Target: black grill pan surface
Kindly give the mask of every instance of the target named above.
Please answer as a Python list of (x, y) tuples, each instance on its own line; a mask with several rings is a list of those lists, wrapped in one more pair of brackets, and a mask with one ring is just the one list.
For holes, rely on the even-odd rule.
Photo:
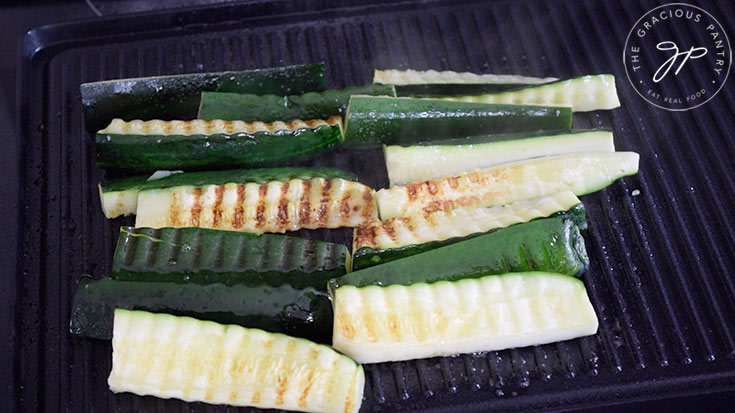
[[(111, 343), (75, 338), (68, 333), (70, 300), (81, 273), (103, 276), (108, 272), (118, 229), (132, 219), (106, 220), (101, 212), (96, 185), (102, 173), (95, 168), (93, 137), (83, 130), (79, 83), (115, 78), (256, 68), (325, 60), (330, 88), (369, 82), (374, 68), (411, 68), (566, 77), (607, 72), (615, 74), (622, 108), (575, 115), (575, 128), (612, 127), (617, 148), (641, 153), (640, 172), (583, 198), (591, 224), (585, 238), (592, 265), (583, 278), (600, 321), (598, 335), (530, 348), (368, 366), (363, 411), (494, 411), (596, 409), (602, 406), (673, 397), (682, 397), (735, 391), (735, 135), (735, 89), (732, 78), (716, 97), (697, 109), (675, 113), (655, 108), (638, 96), (627, 80), (621, 58), (625, 39), (635, 20), (660, 3), (653, 1), (592, 0), (584, 1), (456, 1), (380, 3), (368, 4), (350, 0), (337, 3), (280, 1), (190, 9), (42, 27), (29, 32), (22, 45), (20, 140), (8, 143), (3, 162), (18, 162), (16, 187), (5, 188), (9, 197), (19, 205), (17, 227), (3, 228), (6, 236), (18, 242), (2, 251), (5, 269), (0, 297), (8, 311), (3, 320), (2, 353), (13, 360), (0, 377), (0, 411), (249, 411), (109, 392), (106, 382), (111, 366)], [(337, 151), (314, 162), (354, 170), (362, 181), (377, 188), (388, 184), (380, 151)], [(693, 3), (715, 15), (731, 38), (735, 36), (735, 2), (698, 1)], [(350, 231), (303, 231), (301, 235), (349, 243)]]

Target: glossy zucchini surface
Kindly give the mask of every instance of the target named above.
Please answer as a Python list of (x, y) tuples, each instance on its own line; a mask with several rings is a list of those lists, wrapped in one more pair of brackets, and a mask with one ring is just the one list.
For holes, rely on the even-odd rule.
[(355, 413), (360, 409), (365, 379), (362, 366), (327, 346), (316, 344), (306, 340), (233, 325), (226, 325), (184, 317), (138, 311), (116, 310), (114, 328), (112, 363), (108, 384), (113, 392), (125, 392), (209, 403), (327, 413)]
[(296, 120), (288, 122), (277, 122), (207, 121), (203, 120), (185, 121), (137, 121), (127, 122), (117, 119), (96, 134), (97, 167), (104, 169), (125, 171), (135, 173), (152, 172), (158, 170), (192, 170), (255, 167), (283, 165), (312, 159), (340, 145), (343, 141), (341, 117), (336, 116), (323, 120)]
[(105, 127), (113, 118), (121, 118), (125, 120), (146, 119), (195, 119), (201, 92), (206, 91), (282, 95), (321, 91), (325, 89), (325, 63), (310, 63), (299, 65), (249, 70), (211, 73), (202, 73), (109, 80), (84, 84), (80, 86), (85, 123), (87, 130), (93, 132)]

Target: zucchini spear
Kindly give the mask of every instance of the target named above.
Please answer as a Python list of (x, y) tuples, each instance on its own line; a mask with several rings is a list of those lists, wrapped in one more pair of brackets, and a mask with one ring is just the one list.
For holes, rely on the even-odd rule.
[(126, 120), (141, 119), (190, 119), (195, 118), (201, 92), (206, 91), (283, 95), (325, 90), (325, 63), (312, 63), (291, 66), (211, 73), (195, 73), (178, 75), (109, 80), (82, 84), (80, 88), (86, 128), (93, 132), (105, 127), (113, 118), (121, 118)]
[(99, 185), (102, 209), (107, 218), (114, 218), (121, 215), (130, 215), (136, 212), (139, 192), (145, 190), (168, 188), (182, 186), (219, 185), (231, 182), (264, 184), (270, 181), (288, 181), (294, 179), (308, 180), (314, 178), (340, 178), (350, 180), (358, 179), (353, 173), (334, 168), (322, 168), (279, 167), (278, 168), (243, 169), (216, 171), (177, 173), (182, 171), (160, 171), (164, 174), (156, 173), (150, 176), (135, 176), (117, 179), (103, 180)]
[(387, 170), (391, 186), (442, 178), (480, 168), (486, 168), (496, 165), (538, 157), (545, 156), (595, 152), (611, 152), (615, 150), (612, 132), (607, 130), (576, 130), (567, 132), (477, 136), (450, 140), (423, 142), (410, 146), (393, 145), (384, 147), (384, 152)]
[(408, 217), (397, 217), (384, 221), (375, 220), (355, 228), (353, 238), (353, 269), (354, 271), (455, 243), (471, 237), (479, 236), (486, 232), (550, 216), (568, 218), (574, 221), (580, 229), (586, 229), (586, 216), (583, 204), (572, 192), (567, 191), (540, 198), (487, 208), (459, 208), (448, 211), (440, 211), (430, 214), (419, 214)]
[(328, 280), (345, 274), (350, 268), (350, 253), (344, 245), (277, 234), (255, 234), (231, 231), (222, 231), (199, 228), (143, 228), (121, 227), (116, 249), (112, 261), (111, 278), (125, 281), (149, 281), (191, 283), (220, 283), (230, 285), (244, 284), (252, 286), (267, 285), (278, 287), (284, 284), (299, 288), (311, 287), (321, 290), (325, 289)]
[(365, 380), (363, 367), (327, 346), (315, 344), (306, 340), (239, 326), (225, 325), (183, 317), (139, 311), (116, 310), (114, 327), (112, 365), (108, 383), (113, 392), (125, 392), (209, 403), (327, 413), (355, 413), (360, 409)]
[(365, 96), (353, 96), (348, 107), (345, 124), (345, 146), (353, 148), (368, 148), (383, 145), (396, 145), (411, 144), (428, 140), (459, 138), (484, 134), (498, 134), (515, 132), (556, 131), (568, 131), (572, 125), (572, 113), (570, 108), (558, 107), (515, 105), (497, 105), (467, 102), (457, 102), (437, 100)]
[(340, 145), (343, 141), (341, 117), (334, 116), (324, 120), (296, 120), (288, 122), (279, 121), (270, 123), (214, 120), (172, 121), (137, 121), (127, 122), (115, 118), (107, 127), (96, 134), (97, 167), (104, 169), (142, 173), (160, 170), (193, 170), (274, 166), (312, 159)]
[(379, 190), (377, 196), (381, 219), (385, 220), (398, 216), (408, 216), (471, 206), (490, 206), (501, 205), (521, 200), (536, 198), (563, 191), (571, 191), (578, 195), (582, 195), (602, 189), (621, 177), (637, 174), (639, 155), (633, 152), (615, 152), (613, 153), (592, 153), (552, 156), (530, 159), (477, 170), (436, 180), (430, 180)]
[(529, 346), (565, 340), (595, 334), (598, 327), (598, 321), (583, 284), (579, 279), (563, 275), (544, 272), (528, 272), (486, 276), (480, 278), (405, 285), (370, 286), (360, 287), (346, 285), (333, 290), (334, 316), (333, 344), (334, 348), (362, 363), (386, 362)]

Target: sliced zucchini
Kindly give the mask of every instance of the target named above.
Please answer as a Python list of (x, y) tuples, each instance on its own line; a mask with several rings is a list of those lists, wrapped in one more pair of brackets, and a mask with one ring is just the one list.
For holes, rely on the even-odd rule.
[(315, 344), (306, 340), (239, 326), (225, 325), (184, 317), (138, 311), (115, 310), (112, 365), (108, 383), (113, 392), (131, 392), (135, 394), (237, 406), (249, 406), (315, 412), (353, 413), (359, 410), (362, 400), (365, 378), (362, 366), (327, 346)]
[(287, 181), (293, 179), (309, 179), (317, 177), (328, 178), (341, 178), (351, 180), (357, 180), (356, 174), (335, 168), (312, 167), (308, 168), (290, 167), (247, 169), (181, 173), (169, 173), (159, 177), (157, 173), (150, 176), (135, 176), (117, 179), (103, 180), (99, 185), (100, 195), (102, 208), (107, 218), (114, 218), (118, 216), (136, 214), (138, 194), (141, 190), (166, 188), (185, 185), (219, 185), (231, 182), (242, 182), (265, 183), (271, 181)]
[(300, 288), (309, 287), (324, 289), (328, 280), (345, 274), (350, 267), (350, 254), (345, 246), (324, 241), (272, 234), (254, 234), (230, 231), (221, 231), (198, 228), (165, 228), (161, 229), (122, 227), (112, 262), (111, 278), (128, 281), (153, 281), (211, 283), (279, 286), (285, 284)]
[(551, 77), (543, 78), (514, 75), (478, 74), (467, 72), (441, 71), (430, 70), (424, 71), (419, 71), (410, 69), (406, 70), (397, 70), (393, 69), (385, 70), (379, 70), (375, 69), (374, 74), (373, 83), (382, 84), (405, 85), (438, 84), (535, 84), (552, 82), (558, 79)]
[(216, 119), (269, 122), (276, 121), (287, 121), (295, 119), (323, 119), (333, 116), (344, 116), (351, 95), (396, 96), (394, 87), (390, 85), (381, 85), (370, 84), (362, 86), (356, 86), (340, 89), (286, 96), (246, 94), (207, 92), (202, 93), (198, 116), (201, 119)]
[(134, 309), (183, 315), (230, 324), (236, 324), (303, 337), (327, 343), (331, 332), (332, 314), (331, 303), (326, 292), (311, 288), (299, 289), (286, 285), (275, 287), (267, 285), (250, 286), (240, 285), (181, 283), (146, 281), (121, 281), (108, 278), (93, 280), (87, 276), (82, 276), (73, 299), (70, 321), (70, 332), (80, 336), (101, 339), (112, 338), (113, 313), (116, 308)]
[(477, 95), (448, 97), (438, 98), (444, 100), (483, 103), (554, 105), (570, 106), (574, 112), (615, 109), (621, 105), (616, 91), (614, 74), (598, 74), (578, 77), (506, 92)]
[(614, 152), (613, 133), (608, 130), (578, 130), (551, 134), (501, 135), (480, 136), (461, 139), (462, 144), (453, 144), (460, 139), (448, 141), (426, 142), (419, 145), (405, 146), (392, 145), (383, 147), (387, 170), (391, 186), (445, 177), (472, 170), (525, 159), (544, 156), (594, 152)]
[(373, 83), (395, 85), (397, 96), (426, 97), (456, 95), (472, 95), (494, 93), (521, 88), (537, 84), (551, 82), (557, 80), (556, 78), (541, 78), (511, 75), (480, 74), (448, 71), (438, 72), (433, 70), (425, 71), (418, 71), (409, 69), (404, 71), (398, 70), (375, 70)]
[(435, 180), (431, 180), (379, 190), (377, 194), (378, 205), (381, 219), (385, 220), (398, 216), (408, 216), (470, 206), (493, 206), (540, 197), (563, 191), (571, 191), (578, 195), (582, 195), (602, 189), (621, 177), (637, 174), (639, 155), (633, 152), (615, 152), (613, 153), (598, 153), (576, 154), (537, 158), (510, 163)]
[(377, 209), (374, 190), (360, 183), (339, 178), (314, 178), (309, 180), (293, 179), (289, 181), (273, 181), (262, 184), (252, 183), (229, 183), (222, 185), (182, 186), (141, 191), (138, 197), (136, 226), (157, 228), (166, 227), (197, 227), (258, 233), (291, 231), (306, 228), (310, 229), (321, 228), (353, 227), (377, 217)]
[(441, 281), (431, 284), (419, 283), (408, 285), (368, 286), (364, 287), (344, 286), (336, 289), (333, 294), (334, 310), (333, 348), (363, 363), (374, 363), (497, 350), (543, 344), (595, 334), (598, 327), (598, 320), (582, 282), (578, 279), (558, 274), (542, 272), (529, 272), (498, 275), (454, 281)]
[(112, 80), (82, 84), (80, 88), (86, 128), (90, 131), (96, 131), (104, 127), (114, 118), (122, 118), (126, 120), (141, 119), (190, 119), (195, 117), (202, 91), (286, 95), (321, 91), (325, 89), (325, 63), (311, 63), (293, 66), (213, 73), (195, 73), (179, 75)]
[(438, 100), (359, 96), (352, 96), (347, 112), (345, 130), (345, 146), (356, 148), (367, 148), (381, 145), (408, 144), (429, 140), (464, 137), (482, 134), (496, 134), (514, 132), (548, 131), (546, 132), (569, 130), (572, 124), (572, 114), (570, 108), (515, 105), (492, 105), (467, 102), (454, 102)]
[(586, 215), (583, 204), (572, 192), (567, 191), (527, 201), (519, 201), (504, 205), (486, 208), (459, 208), (449, 211), (441, 211), (425, 215), (421, 214), (408, 217), (396, 217), (386, 221), (375, 220), (358, 226), (353, 233), (353, 271), (434, 249), (470, 238), (492, 230), (551, 216), (558, 216), (573, 220), (580, 229), (586, 229)]
[(485, 275), (529, 271), (545, 271), (574, 276), (580, 275), (587, 269), (589, 261), (582, 236), (573, 220), (559, 217), (534, 220), (530, 222), (518, 224), (445, 245), (413, 255), (410, 253), (401, 258), (399, 249), (391, 251), (394, 255), (381, 264), (358, 270), (329, 281), (329, 288), (333, 289), (343, 285), (353, 285), (357, 286), (398, 284), (407, 285), (420, 282), (452, 281), (465, 278), (477, 278)]
[(280, 121), (270, 123), (214, 120), (172, 121), (137, 121), (127, 122), (117, 119), (96, 135), (97, 164), (99, 168), (132, 172), (149, 172), (164, 169), (219, 169), (231, 167), (262, 167), (304, 161), (320, 155), (341, 144), (343, 140), (341, 117), (335, 116), (325, 120), (297, 120), (285, 123)]

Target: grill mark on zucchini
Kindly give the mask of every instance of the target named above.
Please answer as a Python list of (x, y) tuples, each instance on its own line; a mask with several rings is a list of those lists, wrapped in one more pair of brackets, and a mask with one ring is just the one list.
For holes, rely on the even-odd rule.
[(451, 189), (456, 189), (458, 186), (459, 185), (457, 177), (448, 177), (447, 180), (447, 182)]
[(321, 188), (321, 195), (320, 204), (319, 208), (318, 221), (320, 225), (325, 225), (327, 222), (327, 213), (329, 209), (330, 193), (331, 188), (332, 184), (330, 180), (323, 180)]
[(200, 222), (200, 216), (202, 209), (201, 200), (201, 196), (202, 192), (201, 188), (198, 187), (193, 189), (194, 200), (193, 205), (191, 209), (190, 224), (191, 226), (198, 227)]
[[(310, 390), (312, 386), (315, 373), (314, 371), (311, 371), (307, 378), (307, 384), (302, 388), (304, 389), (300, 395), (298, 401), (298, 406), (302, 408), (306, 408), (307, 404), (306, 399)], [(315, 360), (316, 358), (316, 352), (311, 349), (309, 356), (310, 359)]]
[[(456, 175), (457, 184), (456, 188), (450, 188), (450, 179), (444, 178), (382, 189), (377, 194), (382, 219), (389, 219), (395, 216), (428, 213), (465, 206), (489, 206), (505, 204), (520, 200), (540, 197), (563, 191), (571, 191), (578, 195), (583, 195), (604, 188), (619, 178), (637, 173), (638, 167), (639, 155), (633, 152), (599, 152), (541, 157), (500, 165), (485, 169), (481, 169)], [(436, 194), (429, 193), (429, 181), (439, 186)]]
[(339, 210), (342, 215), (347, 216), (350, 212), (349, 202), (350, 200), (351, 195), (350, 194), (346, 194), (340, 201), (339, 206)]
[(177, 189), (172, 192), (172, 201), (170, 205), (169, 212), (169, 219), (173, 226), (179, 226), (179, 213), (180, 197)]
[(223, 198), (224, 188), (220, 186), (215, 188), (215, 201), (213, 207), (213, 217), (212, 222), (213, 228), (218, 228), (219, 223), (222, 215), (222, 210), (220, 209)]
[[(291, 180), (287, 188), (283, 182), (273, 181), (266, 184), (225, 184), (222, 203), (219, 208), (223, 211), (218, 222), (217, 228), (250, 232), (282, 232), (299, 229), (332, 228), (344, 226), (354, 227), (376, 217), (376, 200), (372, 189), (360, 183), (336, 178), (332, 179), (314, 178), (309, 186), (310, 192), (302, 191), (303, 180)], [(196, 216), (195, 188), (200, 188), (205, 198), (212, 200), (216, 185), (209, 185), (201, 187), (181, 187), (152, 191), (141, 191), (136, 225), (140, 227), (174, 227), (191, 226), (197, 223), (192, 217), (192, 208)], [(200, 202), (198, 226), (202, 228), (213, 228), (213, 202)], [(168, 210), (168, 214), (162, 215), (161, 209)], [(171, 217), (171, 211), (178, 216)], [(236, 201), (235, 191), (239, 192)], [(340, 203), (345, 203), (341, 210)]]
[(298, 221), (300, 226), (305, 226), (309, 221), (310, 212), (311, 208), (310, 203), (311, 181), (304, 181), (302, 187), (302, 192), (301, 197), (299, 202), (298, 213)]
[[(371, 205), (374, 200), (374, 193), (372, 189), (366, 186), (363, 191), (362, 198), (366, 204)], [(373, 211), (369, 208), (363, 208), (363, 212), (362, 215), (365, 220), (369, 219), (372, 215)], [(355, 205), (355, 211), (357, 211), (359, 207), (358, 205)]]
[(287, 196), (290, 184), (287, 182), (283, 182), (280, 189), (281, 195), (279, 202), (278, 207), (277, 219), (280, 226), (286, 226), (288, 222), (288, 204), (289, 204)]
[(255, 224), (256, 228), (262, 228), (265, 224), (265, 219), (264, 215), (265, 209), (265, 198), (267, 194), (268, 190), (268, 184), (261, 184), (258, 189), (259, 202), (256, 208)]
[[(233, 222), (232, 224), (233, 228), (238, 229), (242, 227), (243, 223), (244, 210), (245, 192), (245, 184), (237, 184), (237, 195), (236, 206), (233, 218)], [(220, 186), (222, 189), (224, 192), (224, 187)]]

